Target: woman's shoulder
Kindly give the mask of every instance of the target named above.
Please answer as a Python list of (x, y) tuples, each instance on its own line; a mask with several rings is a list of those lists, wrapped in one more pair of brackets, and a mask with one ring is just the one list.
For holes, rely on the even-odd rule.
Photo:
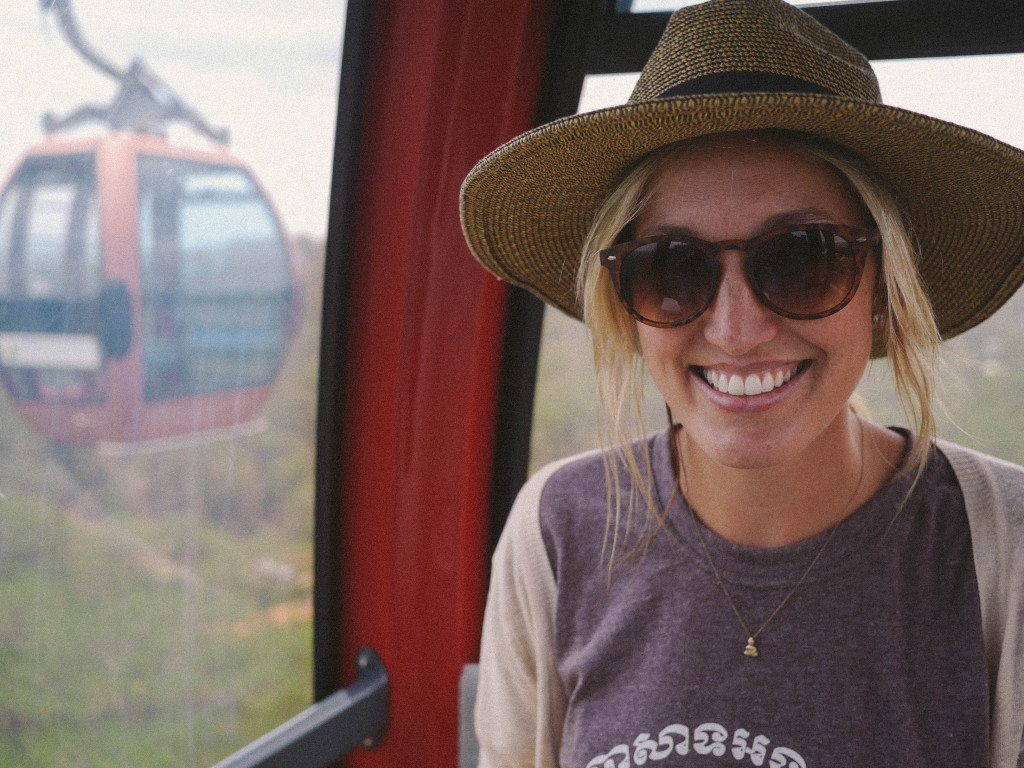
[(667, 432), (653, 433), (624, 447), (596, 449), (577, 454), (545, 465), (528, 480), (521, 492), (545, 509), (558, 511), (573, 510), (580, 512), (590, 509), (599, 511), (603, 519), (609, 504), (609, 482), (616, 495), (629, 496), (634, 477), (629, 468), (630, 462), (649, 478), (647, 482), (654, 482), (660, 468), (669, 461)]
[(542, 505), (542, 499), (548, 501), (552, 492), (559, 496), (572, 493), (573, 489), (581, 486), (586, 487), (587, 481), (603, 477), (603, 453), (599, 448), (553, 461), (542, 466), (531, 474), (519, 491), (509, 516), (509, 523), (518, 522), (522, 525), (524, 517), (529, 518), (531, 522), (536, 521)]
[[(555, 540), (575, 540), (579, 546), (596, 530), (599, 547), (602, 541), (610, 500), (608, 490), (610, 481), (618, 492), (628, 494), (631, 478), (622, 468), (624, 464), (621, 452), (614, 449), (594, 449), (546, 464), (531, 475), (518, 494), (506, 527), (522, 532), (527, 529), (543, 530), (550, 551)], [(629, 446), (638, 458), (638, 462), (645, 463), (640, 457), (646, 449), (648, 460), (657, 461), (662, 434), (654, 434)]]
[(582, 478), (590, 476), (596, 473), (603, 473), (605, 457), (605, 450), (598, 448), (579, 453), (547, 463), (530, 476), (523, 488), (532, 487), (542, 490), (552, 481), (560, 484), (571, 483), (577, 478)]
[(583, 484), (585, 479), (600, 475), (603, 471), (603, 453), (599, 448), (550, 462), (532, 473), (518, 493), (505, 526), (506, 530), (521, 531), (539, 528), (539, 513), (542, 506), (542, 499), (553, 491), (559, 495), (571, 492), (571, 489)]
[(937, 440), (935, 445), (951, 464), (961, 485), (966, 492), (968, 488), (1004, 494), (1009, 493), (1011, 498), (1015, 497), (1024, 503), (1024, 467), (961, 445), (943, 440)]
[(1024, 685), (1024, 616), (1024, 570), (1019, 567), (1024, 531), (1024, 467), (951, 443), (939, 441), (936, 446), (950, 462), (961, 486), (968, 514), (981, 609), (993, 702), (992, 718), (993, 744), (999, 744), (1007, 757), (1005, 764), (1016, 764), (1015, 758), (1021, 750), (1024, 719), (1020, 706), (1020, 691)]
[[(946, 458), (954, 470), (964, 498), (976, 554), (987, 553), (983, 560), (989, 560), (988, 554), (1010, 554), (1006, 544), (1024, 541), (1024, 468), (1010, 462), (953, 443), (936, 440), (936, 447)], [(1016, 552), (1018, 546), (1011, 546), (1012, 551)]]
[(600, 448), (571, 456), (548, 463), (533, 473), (522, 487), (513, 506), (506, 528), (510, 527), (521, 532), (525, 529), (548, 529), (553, 520), (565, 522), (578, 516), (581, 511), (597, 506), (602, 510), (606, 508), (605, 479), (605, 453)]

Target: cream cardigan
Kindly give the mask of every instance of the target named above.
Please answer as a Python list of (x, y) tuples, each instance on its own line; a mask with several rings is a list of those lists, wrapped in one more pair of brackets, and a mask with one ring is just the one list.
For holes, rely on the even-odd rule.
[[(528, 481), (517, 499), (493, 559), (492, 579), (484, 621), (475, 721), (480, 747), (479, 768), (555, 768), (558, 764), (560, 725), (566, 713), (566, 694), (556, 671), (553, 644), (557, 588), (541, 535), (538, 512), (540, 495), (549, 477), (572, 458), (546, 466)], [(939, 447), (951, 463), (964, 494), (971, 531), (989, 673), (990, 697), (991, 768), (1024, 768), (1024, 484), (1024, 468), (940, 440)]]

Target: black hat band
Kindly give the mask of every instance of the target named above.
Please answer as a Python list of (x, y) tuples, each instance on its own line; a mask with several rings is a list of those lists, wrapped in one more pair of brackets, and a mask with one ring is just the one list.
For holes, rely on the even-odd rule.
[(697, 77), (678, 84), (660, 94), (658, 98), (665, 98), (708, 95), (719, 95), (727, 93), (766, 92), (812, 93), (830, 95), (839, 95), (818, 84), (799, 78), (774, 73), (751, 71), (727, 71)]

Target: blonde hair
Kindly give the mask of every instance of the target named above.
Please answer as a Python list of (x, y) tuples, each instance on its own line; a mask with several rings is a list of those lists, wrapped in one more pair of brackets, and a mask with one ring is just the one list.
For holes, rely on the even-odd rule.
[[(583, 246), (577, 286), (584, 322), (591, 335), (597, 383), (599, 433), (605, 449), (609, 512), (606, 539), (606, 554), (611, 570), (623, 539), (639, 533), (633, 552), (640, 551), (663, 520), (664, 512), (653, 493), (650, 453), (642, 448), (647, 429), (644, 416), (644, 367), (633, 320), (619, 300), (607, 271), (600, 266), (599, 251), (627, 238), (632, 222), (646, 205), (653, 179), (687, 141), (661, 148), (642, 159), (624, 177), (599, 208)], [(875, 312), (881, 314), (881, 322), (875, 324), (874, 349), (889, 356), (899, 403), (918, 438), (905, 466), (920, 475), (935, 436), (934, 393), (939, 336), (932, 309), (917, 269), (918, 251), (911, 227), (891, 190), (865, 162), (848, 150), (814, 137), (782, 131), (758, 131), (749, 134), (811, 155), (837, 171), (849, 183), (882, 236), (881, 255), (875, 290)], [(623, 471), (631, 480), (629, 494), (623, 494)]]

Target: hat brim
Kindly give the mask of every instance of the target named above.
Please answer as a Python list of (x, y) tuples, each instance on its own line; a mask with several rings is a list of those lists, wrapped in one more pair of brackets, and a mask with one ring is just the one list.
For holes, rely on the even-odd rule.
[(980, 323), (998, 309), (1024, 281), (1024, 152), (971, 129), (887, 105), (837, 96), (782, 93), (756, 93), (674, 98), (629, 104), (563, 118), (531, 130), (495, 150), (476, 165), (463, 184), (461, 203), (462, 226), (472, 251), (487, 269), (575, 317), (583, 316), (574, 290), (581, 249), (597, 210), (625, 172), (641, 158), (666, 144), (712, 134), (763, 129), (784, 129), (823, 137), (860, 155), (889, 184), (910, 220), (921, 249), (920, 270), (943, 338), (950, 338)]

